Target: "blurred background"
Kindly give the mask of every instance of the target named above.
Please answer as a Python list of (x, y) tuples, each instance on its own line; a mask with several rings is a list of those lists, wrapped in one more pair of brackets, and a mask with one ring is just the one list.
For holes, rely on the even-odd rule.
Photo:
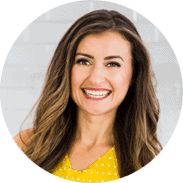
[(182, 81), (179, 66), (173, 51), (167, 41), (158, 29), (148, 20), (136, 12), (120, 5), (103, 1), (87, 0), (89, 1), (80, 1), (66, 4), (51, 10), (39, 17), (26, 28), (18, 37), (11, 49), (7, 57), (4, 67), (1, 80), (0, 90), (1, 104), (4, 117), (10, 132), (13, 136), (21, 130), (25, 128), (29, 128), (32, 124), (33, 112), (26, 118), (39, 96), (43, 85), (45, 73), (57, 45), (63, 35), (74, 21), (84, 14), (97, 9), (106, 9), (118, 11), (126, 16), (134, 23), (150, 53), (153, 68), (157, 82), (157, 87), (156, 91), (160, 104), (160, 117), (158, 127), (158, 136), (163, 146), (167, 143), (175, 128), (179, 117), (182, 103)]

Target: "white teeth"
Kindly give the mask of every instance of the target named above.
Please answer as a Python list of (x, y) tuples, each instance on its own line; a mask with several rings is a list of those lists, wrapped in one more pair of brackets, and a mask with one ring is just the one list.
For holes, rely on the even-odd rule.
[(87, 90), (86, 89), (84, 90), (86, 94), (96, 98), (100, 98), (105, 96), (109, 94), (109, 91), (101, 91)]

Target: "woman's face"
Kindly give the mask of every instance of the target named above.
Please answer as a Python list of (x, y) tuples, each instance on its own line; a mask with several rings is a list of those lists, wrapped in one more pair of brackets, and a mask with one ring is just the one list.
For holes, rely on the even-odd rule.
[(95, 34), (89, 35), (83, 38), (78, 46), (76, 53), (75, 60), (72, 68), (71, 75), (71, 82), (72, 98), (77, 105), (79, 109), (90, 114), (94, 115), (98, 115), (110, 113), (114, 114), (118, 107), (125, 97), (127, 93), (132, 77), (132, 64), (131, 47), (129, 42), (122, 37), (119, 33), (107, 31), (99, 34)]

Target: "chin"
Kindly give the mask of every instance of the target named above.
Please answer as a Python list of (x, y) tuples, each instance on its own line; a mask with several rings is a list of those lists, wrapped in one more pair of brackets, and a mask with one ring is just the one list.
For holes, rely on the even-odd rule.
[(88, 114), (96, 116), (108, 114), (114, 112), (114, 110), (100, 110), (102, 109), (96, 110), (97, 109), (91, 110), (93, 109), (91, 109), (84, 110), (86, 114), (87, 112)]

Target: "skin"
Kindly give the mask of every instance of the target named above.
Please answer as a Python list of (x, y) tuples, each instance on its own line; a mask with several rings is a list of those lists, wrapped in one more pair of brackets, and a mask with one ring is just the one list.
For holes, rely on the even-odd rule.
[[(83, 169), (87, 167), (102, 155), (114, 145), (114, 142), (112, 130), (116, 112), (118, 107), (124, 99), (126, 95), (132, 79), (132, 64), (131, 47), (129, 42), (123, 38), (121, 34), (107, 31), (102, 33), (89, 35), (82, 39), (77, 49), (76, 54), (75, 61), (72, 68), (71, 75), (72, 98), (78, 107), (77, 131), (75, 140), (69, 154), (71, 164), (74, 169)], [(110, 95), (101, 100), (96, 100), (89, 98), (83, 93), (82, 88), (104, 88), (111, 91)], [(115, 56), (115, 58), (109, 58), (109, 56)]]
[[(78, 114), (76, 136), (75, 140), (72, 145), (70, 150), (68, 153), (72, 169), (80, 170), (85, 169), (110, 149), (114, 144), (114, 142), (112, 130), (117, 108), (125, 97), (131, 82), (132, 75), (131, 50), (130, 43), (123, 38), (119, 33), (109, 31), (98, 34), (88, 35), (79, 43), (76, 53), (75, 62), (72, 68), (71, 77), (72, 97), (78, 107)], [(111, 94), (106, 98), (102, 100), (94, 100), (86, 98), (81, 88), (103, 88), (111, 90)], [(32, 129), (28, 129), (21, 132), (22, 139), (27, 143), (33, 133)], [(25, 145), (22, 141), (19, 133), (14, 138), (19, 147), (23, 150), (25, 150)], [(109, 56), (119, 56), (122, 58), (106, 58)], [(81, 53), (88, 54), (90, 57), (81, 55)]]

